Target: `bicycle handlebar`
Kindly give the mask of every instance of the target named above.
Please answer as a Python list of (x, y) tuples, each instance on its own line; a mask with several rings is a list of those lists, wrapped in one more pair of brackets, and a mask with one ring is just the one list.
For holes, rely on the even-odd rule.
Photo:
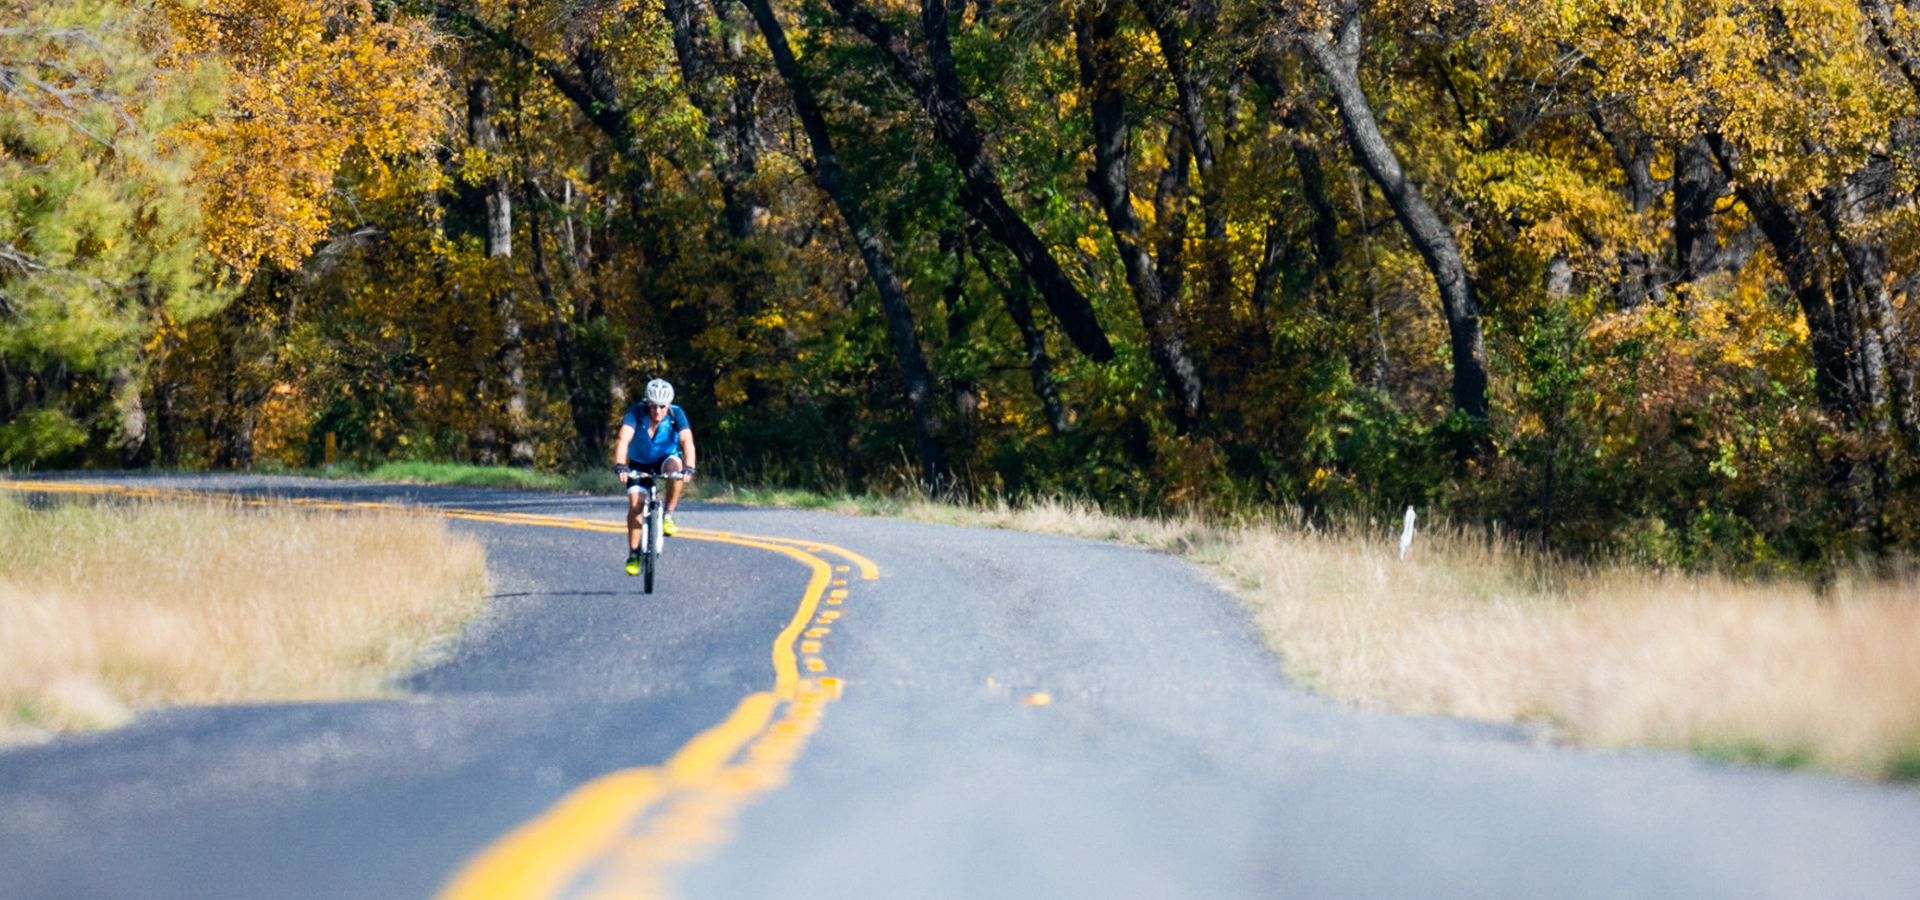
[(690, 473), (683, 471), (651, 473), (643, 472), (627, 467), (616, 467), (616, 474), (624, 473), (635, 478), (642, 477), (665, 480), (685, 480)]

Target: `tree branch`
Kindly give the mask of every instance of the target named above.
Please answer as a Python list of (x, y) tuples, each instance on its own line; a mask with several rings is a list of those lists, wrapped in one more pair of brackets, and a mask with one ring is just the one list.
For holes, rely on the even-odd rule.
[(916, 55), (906, 38), (875, 16), (860, 0), (827, 0), (838, 16), (884, 53), (898, 76), (918, 95), (932, 123), (935, 134), (952, 155), (962, 177), (961, 200), (968, 213), (1014, 254), (1077, 349), (1099, 362), (1113, 359), (1113, 350), (1089, 302), (1068, 277), (1050, 251), (1007, 200), (958, 78), (949, 40), (947, 10), (944, 0), (921, 0), (921, 25), (927, 41), (927, 62)]

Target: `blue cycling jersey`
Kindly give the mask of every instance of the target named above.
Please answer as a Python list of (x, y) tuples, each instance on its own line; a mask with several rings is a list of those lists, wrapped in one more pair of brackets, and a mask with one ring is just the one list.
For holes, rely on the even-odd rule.
[(686, 413), (677, 405), (669, 405), (667, 416), (649, 432), (647, 415), (643, 404), (636, 404), (627, 411), (622, 422), (623, 426), (635, 428), (635, 435), (628, 447), (629, 462), (640, 464), (655, 464), (669, 457), (679, 457), (681, 453), (678, 436), (680, 432), (691, 428)]

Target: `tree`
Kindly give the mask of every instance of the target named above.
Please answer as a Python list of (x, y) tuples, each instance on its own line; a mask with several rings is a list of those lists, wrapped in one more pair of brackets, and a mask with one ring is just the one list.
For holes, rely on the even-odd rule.
[(896, 273), (884, 233), (878, 229), (840, 166), (831, 133), (808, 78), (787, 43), (784, 30), (768, 0), (743, 0), (759, 27), (806, 133), (812, 154), (812, 178), (829, 198), (852, 234), (864, 264), (879, 294), (912, 409), (920, 448), (922, 479), (928, 490), (938, 490), (950, 477), (940, 442), (940, 422), (933, 409), (932, 384), (904, 287)]
[(1472, 279), (1452, 232), (1433, 210), (1420, 188), (1407, 177), (1396, 153), (1383, 134), (1358, 79), (1362, 43), (1362, 12), (1358, 0), (1347, 0), (1334, 11), (1326, 28), (1310, 27), (1299, 38), (1327, 82), (1357, 159), (1385, 196), (1408, 239), (1418, 250), (1438, 287), (1450, 334), (1453, 406), (1471, 421), (1484, 423), (1489, 415), (1485, 343)]
[(220, 215), (209, 217), (208, 250), (242, 280), (262, 263), (295, 270), (328, 234), (341, 208), (335, 177), (348, 164), (364, 167), (346, 207), (404, 190), (419, 173), (408, 165), (439, 135), (440, 68), (431, 57), (437, 42), (426, 21), (369, 0), (209, 0), (203, 4), (167, 4), (182, 52), (216, 58), (228, 72), (224, 114), (198, 120), (190, 131), (204, 154), (196, 180), (205, 185), (205, 203)]
[(947, 4), (938, 0), (922, 0), (920, 22), (925, 44), (925, 59), (914, 52), (906, 38), (856, 0), (829, 0), (841, 19), (881, 50), (899, 78), (920, 98), (935, 133), (953, 156), (962, 178), (961, 198), (969, 213), (1015, 256), (1077, 348), (1098, 362), (1113, 358), (1112, 348), (1090, 305), (1024, 219), (1006, 199), (966, 95), (960, 83), (951, 47)]
[[(1104, 213), (1148, 340), (1149, 353), (1165, 381), (1171, 401), (1170, 412), (1179, 432), (1189, 432), (1202, 415), (1202, 389), (1197, 365), (1189, 350), (1182, 312), (1186, 236), (1181, 222), (1163, 222), (1162, 253), (1157, 261), (1150, 251), (1129, 184), (1132, 132), (1127, 115), (1118, 42), (1118, 12), (1111, 4), (1083, 7), (1073, 24), (1077, 51), (1092, 124), (1094, 165), (1086, 177), (1088, 186)], [(1184, 172), (1189, 142), (1175, 141), (1168, 167), (1175, 173)], [(1184, 190), (1176, 173), (1173, 185), (1161, 191)]]
[[(148, 362), (147, 345), (158, 330), (211, 314), (230, 297), (196, 255), (203, 232), (200, 189), (192, 176), (203, 154), (183, 133), (221, 101), (219, 67), (188, 56), (175, 56), (171, 35), (147, 8), (93, 0), (50, 3), (9, 3), (0, 10), (0, 251), (0, 465), (23, 466), (64, 459), (86, 442), (96, 415), (107, 414), (121, 463), (139, 462), (146, 453), (146, 418), (138, 388)], [(88, 378), (94, 381), (101, 396), (89, 401)]]

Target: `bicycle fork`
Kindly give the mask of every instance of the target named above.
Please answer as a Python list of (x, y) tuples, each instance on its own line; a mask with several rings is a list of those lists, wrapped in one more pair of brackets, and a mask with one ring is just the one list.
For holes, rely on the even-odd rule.
[(643, 505), (641, 544), (640, 549), (658, 556), (664, 551), (664, 506), (653, 489), (645, 491), (646, 500)]

